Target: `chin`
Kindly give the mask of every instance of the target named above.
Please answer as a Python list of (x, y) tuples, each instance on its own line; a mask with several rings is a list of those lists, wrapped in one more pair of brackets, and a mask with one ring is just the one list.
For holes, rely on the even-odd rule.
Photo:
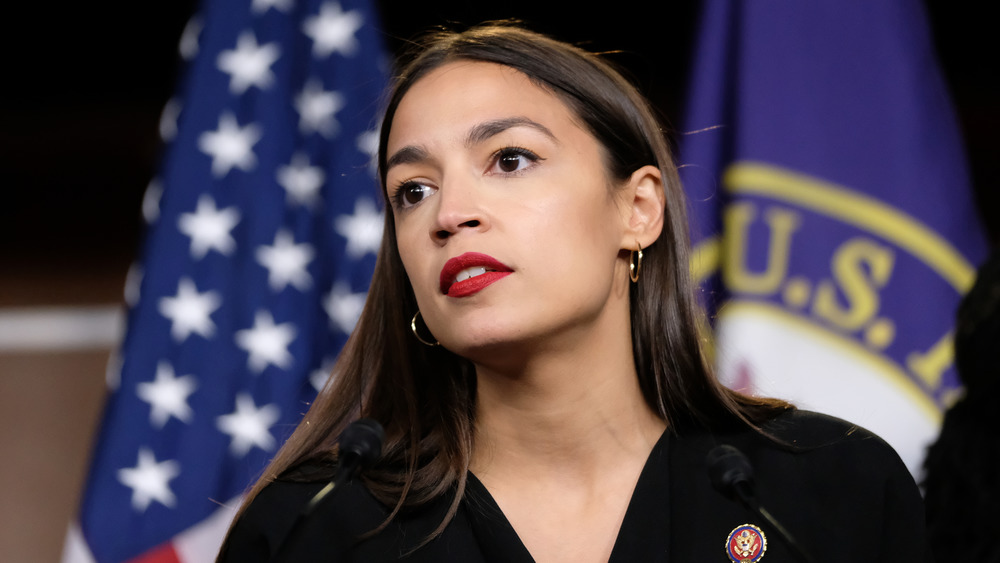
[(496, 326), (486, 330), (481, 329), (464, 331), (460, 333), (452, 333), (444, 336), (440, 341), (446, 349), (475, 363), (491, 364), (496, 362), (500, 359), (508, 359), (512, 356), (522, 356), (524, 347), (527, 343), (526, 339), (514, 335), (507, 331), (496, 330)]

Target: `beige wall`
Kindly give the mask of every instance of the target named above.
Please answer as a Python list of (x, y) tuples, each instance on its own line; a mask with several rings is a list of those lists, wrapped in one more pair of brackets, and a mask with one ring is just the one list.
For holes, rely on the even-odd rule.
[[(58, 562), (68, 524), (75, 515), (104, 398), (104, 375), (111, 347), (109, 343), (67, 349), (66, 345), (17, 349), (0, 333), (0, 451), (3, 461), (0, 465), (0, 558), (5, 562)], [(118, 302), (124, 277), (122, 267), (114, 267), (105, 272), (90, 272), (72, 277), (41, 273), (10, 273), (0, 271), (0, 320), (15, 311), (21, 316), (44, 307), (50, 313), (81, 305), (115, 306)]]
[(67, 525), (75, 512), (104, 393), (103, 376), (108, 354), (105, 350), (35, 353), (0, 353), (0, 439), (4, 461), (0, 466), (0, 549), (4, 561), (19, 562), (58, 561)]

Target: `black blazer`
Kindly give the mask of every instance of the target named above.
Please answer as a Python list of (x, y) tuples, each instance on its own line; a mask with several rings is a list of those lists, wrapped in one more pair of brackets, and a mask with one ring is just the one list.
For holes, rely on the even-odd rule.
[[(758, 495), (763, 505), (780, 520), (817, 561), (835, 563), (932, 561), (924, 537), (923, 503), (907, 469), (887, 443), (863, 429), (832, 417), (796, 410), (776, 417), (763, 428), (772, 438), (748, 428), (725, 432), (686, 432), (678, 436), (668, 431), (654, 448), (638, 482), (611, 557), (612, 562), (646, 562), (699, 563), (728, 561), (725, 543), (732, 530), (746, 522), (760, 527), (768, 541), (763, 563), (793, 562), (797, 560), (765, 522), (713, 490), (704, 463), (708, 451), (718, 444), (732, 444), (747, 455), (755, 471)], [(378, 535), (362, 538), (385, 520), (390, 510), (376, 501), (358, 481), (338, 490), (306, 520), (296, 520), (301, 509), (325, 483), (278, 480), (263, 490), (235, 526), (220, 555), (220, 562), (270, 561), (280, 546), (285, 561), (390, 561), (488, 563), (532, 562), (531, 557), (485, 488), (470, 474), (466, 495), (454, 519), (436, 539), (420, 546), (442, 521), (452, 498), (444, 498), (420, 509), (401, 513)], [(286, 542), (293, 528), (296, 537)]]

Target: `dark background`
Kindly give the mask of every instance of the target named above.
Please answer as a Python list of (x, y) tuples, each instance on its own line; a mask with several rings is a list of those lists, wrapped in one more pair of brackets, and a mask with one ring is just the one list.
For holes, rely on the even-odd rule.
[[(0, 275), (59, 275), (64, 272), (111, 272), (121, 277), (137, 250), (141, 235), (140, 205), (143, 193), (155, 170), (159, 146), (157, 126), (161, 108), (171, 94), (179, 68), (176, 48), (182, 29), (197, 5), (194, 0), (155, 2), (110, 1), (24, 8), (7, 18), (8, 31), (0, 41), (6, 60), (0, 100)], [(647, 2), (621, 0), (595, 8), (551, 9), (543, 2), (499, 3), (481, 7), (455, 1), (405, 2), (382, 0), (381, 8), (387, 44), (394, 52), (419, 32), (446, 22), (465, 24), (515, 16), (537, 30), (597, 51), (621, 51), (612, 58), (627, 68), (644, 91), (660, 109), (669, 127), (680, 128), (691, 46), (697, 26), (698, 2), (661, 2), (662, 8), (649, 8)], [(986, 15), (986, 2), (973, 9), (954, 2), (926, 1), (938, 52), (964, 133), (982, 220), (995, 242), (1000, 238), (1000, 206), (998, 202), (998, 79), (994, 21)], [(32, 291), (21, 290), (20, 301), (33, 302)]]

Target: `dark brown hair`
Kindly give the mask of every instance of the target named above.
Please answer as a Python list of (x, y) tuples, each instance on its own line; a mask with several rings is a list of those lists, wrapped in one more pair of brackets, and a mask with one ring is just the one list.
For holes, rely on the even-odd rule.
[[(399, 73), (389, 96), (381, 132), (378, 162), (384, 188), (387, 141), (396, 109), (411, 86), (434, 69), (456, 60), (491, 62), (516, 69), (563, 101), (604, 149), (609, 177), (622, 182), (643, 165), (657, 165), (662, 175), (667, 200), (663, 232), (657, 241), (645, 249), (640, 282), (629, 287), (634, 361), (644, 399), (675, 433), (694, 426), (711, 427), (735, 424), (755, 426), (789, 405), (779, 401), (748, 398), (720, 386), (703, 358), (699, 329), (702, 318), (689, 274), (689, 251), (685, 202), (669, 147), (648, 103), (622, 75), (595, 54), (506, 23), (484, 25), (459, 33), (439, 33), (429, 37)], [(379, 500), (397, 511), (457, 491), (444, 528), (462, 497), (472, 448), (476, 383), (471, 363), (441, 347), (427, 347), (415, 339), (408, 326), (418, 307), (398, 252), (391, 206), (387, 204), (383, 238), (365, 308), (335, 367), (332, 379), (246, 499), (246, 504), (275, 477), (306, 460), (329, 457), (339, 432), (351, 421), (365, 415), (384, 424), (386, 437), (382, 461), (365, 475), (366, 485)]]

